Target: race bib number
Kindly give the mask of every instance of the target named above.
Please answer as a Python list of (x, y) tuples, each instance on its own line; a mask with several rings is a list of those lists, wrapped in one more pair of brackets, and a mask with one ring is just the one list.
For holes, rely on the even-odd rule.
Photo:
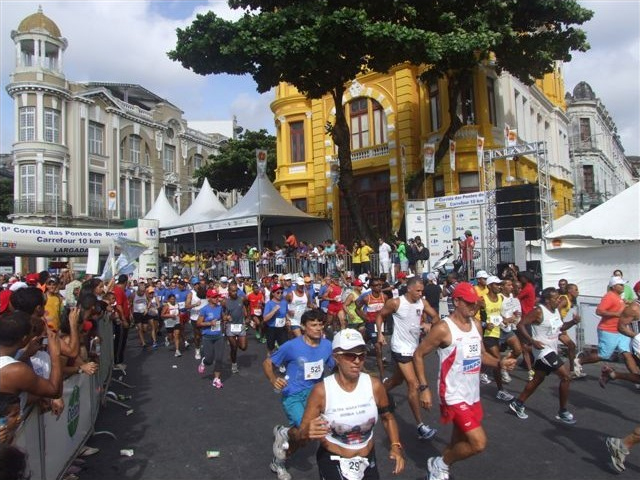
[(275, 327), (277, 328), (284, 327), (285, 325), (285, 317), (277, 317), (275, 321)]
[(258, 316), (262, 315), (262, 309), (259, 309), (257, 308), (253, 310), (253, 315)]
[(478, 342), (471, 343), (467, 343), (463, 344), (463, 374), (479, 374), (481, 369), (481, 344)]
[(221, 327), (220, 325), (220, 321), (218, 320), (212, 320), (211, 329), (212, 332), (219, 332)]
[(321, 378), (323, 371), (323, 367), (324, 363), (322, 359), (314, 362), (304, 362), (304, 380), (316, 380)]
[(178, 302), (177, 304), (179, 309), (184, 309), (186, 304), (186, 302)]
[(232, 323), (231, 325), (230, 323), (230, 332), (233, 333), (241, 333), (243, 325), (241, 324), (236, 324)]
[(501, 315), (490, 315), (487, 320), (487, 323), (492, 326), (497, 326), (501, 324), (502, 323), (502, 319)]
[(361, 480), (364, 476), (366, 469), (369, 465), (368, 459), (364, 457), (343, 458), (335, 456), (331, 456), (330, 459), (339, 461), (340, 470), (343, 477), (348, 480)]

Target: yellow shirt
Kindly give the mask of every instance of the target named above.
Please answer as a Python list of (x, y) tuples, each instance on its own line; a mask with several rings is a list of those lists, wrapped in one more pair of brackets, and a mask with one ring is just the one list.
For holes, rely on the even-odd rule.
[(44, 308), (46, 316), (49, 322), (56, 330), (60, 330), (60, 318), (62, 306), (62, 300), (60, 296), (56, 294), (52, 295), (47, 295), (47, 299)]
[(374, 251), (370, 246), (366, 245), (360, 248), (360, 258), (361, 262), (370, 262), (370, 255), (375, 252)]
[(361, 248), (358, 248), (354, 250), (352, 254), (352, 263), (355, 264), (360, 264), (362, 260), (361, 259)]
[(503, 297), (502, 294), (498, 294), (498, 298), (495, 302), (491, 301), (488, 295), (484, 295), (483, 297), (485, 304), (485, 309), (487, 317), (486, 327), (484, 333), (484, 337), (488, 337), (499, 338), (501, 330), (499, 326), (502, 322), (501, 309), (503, 301)]
[(561, 319), (564, 319), (571, 308), (571, 301), (568, 294), (563, 294), (558, 297), (560, 298), (565, 298), (566, 300), (566, 304), (563, 308), (559, 309), (561, 317)]
[[(478, 296), (482, 298), (483, 297), (488, 294), (489, 291), (488, 286), (482, 287), (478, 286), (480, 285), (475, 285), (474, 288)], [(475, 318), (480, 321), (481, 319), (480, 310), (479, 308), (475, 315)]]

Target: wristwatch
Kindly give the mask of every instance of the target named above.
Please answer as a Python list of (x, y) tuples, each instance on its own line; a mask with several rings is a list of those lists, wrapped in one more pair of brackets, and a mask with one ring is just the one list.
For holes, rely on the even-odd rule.
[(426, 384), (420, 384), (418, 388), (419, 392), (423, 392), (429, 388), (430, 387)]

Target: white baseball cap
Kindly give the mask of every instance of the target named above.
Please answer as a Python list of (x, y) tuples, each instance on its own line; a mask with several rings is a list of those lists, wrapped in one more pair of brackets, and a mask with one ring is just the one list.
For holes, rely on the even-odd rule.
[(350, 350), (357, 347), (365, 346), (364, 340), (361, 334), (357, 330), (348, 328), (342, 330), (335, 334), (332, 343), (332, 348), (334, 351), (338, 349), (343, 350)]
[(476, 278), (482, 278), (487, 279), (489, 278), (489, 274), (486, 271), (482, 270), (478, 270), (476, 274)]
[(298, 277), (296, 280), (296, 285), (303, 286), (305, 285), (305, 282), (303, 278)]
[(20, 281), (17, 281), (10, 285), (9, 290), (12, 292), (14, 292), (20, 289), (29, 287), (28, 286), (28, 284), (24, 282)]
[(502, 282), (502, 281), (499, 277), (495, 276), (492, 275), (487, 278), (487, 285), (494, 284), (501, 284)]
[(283, 276), (283, 280), (292, 280), (292, 275), (288, 273)]
[(220, 282), (223, 283), (228, 283), (229, 281), (227, 277), (226, 276), (222, 276), (220, 279)]
[(616, 276), (612, 276), (609, 281), (608, 286), (610, 288), (616, 285), (623, 285), (627, 283), (622, 277)]

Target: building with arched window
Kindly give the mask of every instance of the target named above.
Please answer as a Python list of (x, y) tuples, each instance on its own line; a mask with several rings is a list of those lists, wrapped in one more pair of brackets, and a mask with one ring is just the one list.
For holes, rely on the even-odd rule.
[[(16, 63), (6, 90), (14, 102), (16, 131), (12, 150), (15, 184), (14, 192), (15, 208), (11, 218), (14, 223), (85, 227), (119, 226), (126, 219), (142, 218), (151, 207), (161, 187), (165, 187), (166, 195), (179, 211), (186, 209), (197, 194), (194, 184), (193, 174), (228, 137), (217, 133), (207, 134), (189, 127), (179, 107), (139, 85), (130, 83), (74, 82), (67, 79), (64, 73), (64, 52), (68, 44), (55, 23), (43, 14), (41, 7), (38, 12), (25, 18), (11, 35), (16, 51)], [(115, 201), (108, 201), (108, 192), (115, 192)], [(233, 122), (229, 121), (229, 132), (233, 127)]]
[[(405, 201), (482, 191), (484, 187), (477, 159), (477, 137), (485, 138), (485, 150), (505, 146), (505, 127), (516, 130), (519, 143), (545, 141), (555, 218), (572, 211), (573, 185), (568, 144), (568, 118), (565, 112), (563, 79), (560, 63), (544, 78), (529, 86), (505, 72), (499, 76), (488, 62), (477, 67), (472, 76), (469, 88), (459, 94), (454, 111), (464, 126), (455, 133), (456, 151), (455, 169), (451, 168), (449, 160), (439, 162), (433, 174), (428, 175), (420, 192), (410, 195), (408, 186), (423, 172), (423, 152), (425, 144), (432, 143), (437, 146), (449, 124), (449, 99), (446, 79), (423, 84), (419, 78), (425, 67), (399, 65), (385, 74), (372, 72), (359, 76), (348, 88), (342, 100), (350, 130), (354, 178), (364, 216), (380, 235), (389, 236), (399, 231), (402, 225)], [(270, 106), (276, 117), (278, 161), (275, 184), (285, 198), (308, 213), (333, 218), (335, 237), (348, 244), (354, 239), (353, 222), (349, 217), (336, 184), (337, 168), (336, 148), (326, 130), (327, 121), (333, 123), (335, 113), (332, 97), (328, 95), (316, 100), (308, 100), (291, 85), (282, 83), (276, 88), (276, 98)], [(537, 182), (537, 159), (523, 155), (510, 160), (497, 160), (495, 166), (497, 187)]]

